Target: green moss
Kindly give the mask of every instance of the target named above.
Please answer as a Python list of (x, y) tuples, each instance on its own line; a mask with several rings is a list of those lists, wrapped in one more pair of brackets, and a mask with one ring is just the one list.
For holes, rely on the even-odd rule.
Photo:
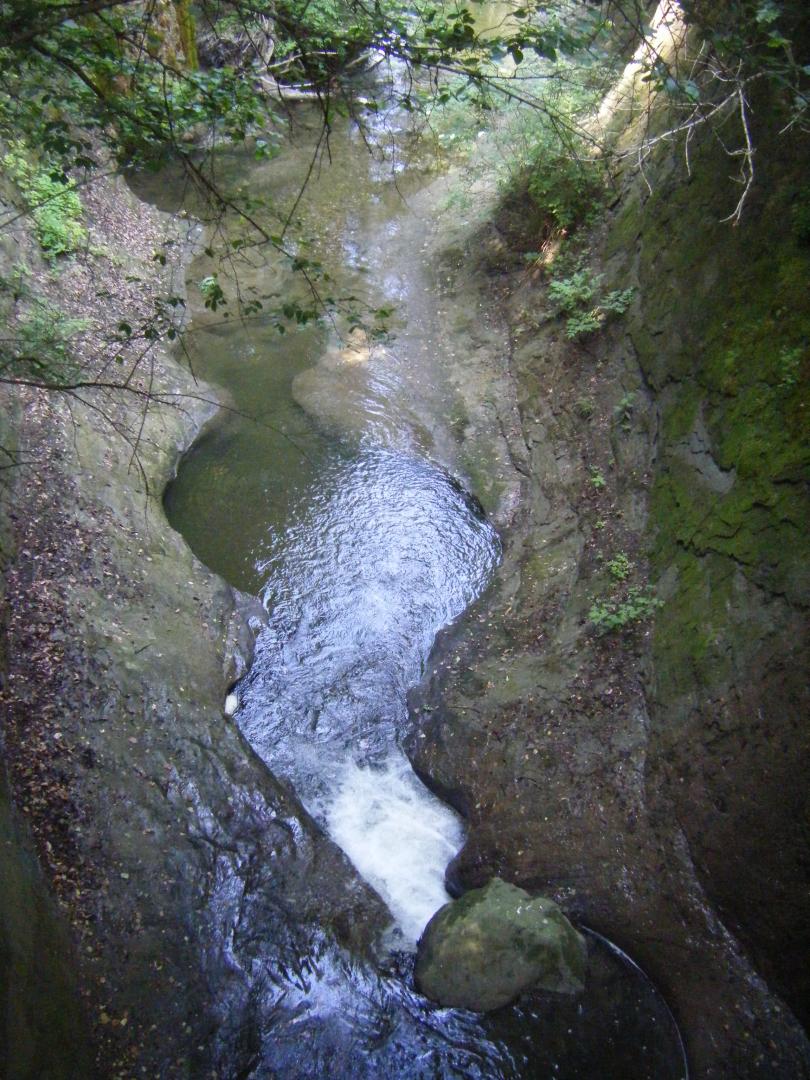
[(199, 62), (196, 41), (196, 30), (194, 16), (190, 6), (189, 0), (174, 0), (180, 38), (187, 66), (193, 70), (199, 69)]
[(561, 548), (556, 545), (546, 545), (540, 550), (534, 550), (526, 557), (521, 566), (521, 581), (524, 589), (529, 590), (539, 587), (545, 587), (551, 579), (559, 576), (567, 567), (571, 559), (571, 552), (565, 547)]
[(606, 241), (605, 253), (608, 258), (624, 253), (628, 253), (635, 248), (642, 230), (642, 213), (638, 197), (634, 195), (626, 200), (623, 200), (621, 210), (612, 225)]
[[(810, 587), (810, 509), (805, 488), (810, 467), (810, 313), (806, 288), (810, 277), (810, 250), (790, 225), (797, 184), (804, 183), (802, 158), (796, 147), (768, 146), (766, 132), (760, 140), (764, 165), (757, 196), (737, 229), (721, 223), (729, 193), (716, 179), (727, 173), (722, 152), (706, 144), (694, 154), (691, 180), (664, 168), (643, 208), (634, 198), (618, 216), (608, 236), (607, 252), (619, 252), (631, 241), (638, 250), (636, 265), (641, 303), (628, 316), (630, 333), (646, 378), (653, 387), (668, 388), (659, 398), (661, 413), (658, 467), (651, 493), (652, 580), (667, 574), (671, 587), (656, 627), (655, 646), (660, 677), (676, 697), (688, 684), (719, 685), (734, 655), (764, 631), (749, 617), (743, 594), (750, 584), (800, 605)], [(725, 492), (708, 483), (684, 448), (700, 417), (705, 425), (714, 462), (731, 484)]]
[(22, 143), (14, 143), (2, 159), (3, 167), (13, 179), (33, 220), (38, 241), (44, 252), (53, 258), (62, 255), (74, 253), (87, 243), (87, 234), (83, 224), (83, 206), (75, 188), (64, 180), (52, 174), (46, 165), (35, 161), (32, 155)]
[(664, 696), (677, 697), (702, 670), (713, 678), (721, 678), (729, 663), (728, 653), (721, 643), (728, 621), (728, 611), (733, 591), (733, 572), (724, 561), (718, 558), (696, 559), (690, 552), (682, 551), (675, 556), (672, 567), (677, 577), (677, 588), (656, 624), (655, 647)]
[(495, 514), (499, 508), (506, 489), (506, 485), (498, 469), (494, 455), (484, 454), (477, 448), (465, 442), (459, 457), (461, 467), (469, 482), (470, 489), (480, 501), (487, 515)]
[(686, 438), (693, 429), (697, 419), (702, 399), (702, 393), (700, 387), (696, 384), (686, 384), (680, 391), (670, 407), (665, 410), (663, 417), (663, 435), (666, 440), (673, 442)]

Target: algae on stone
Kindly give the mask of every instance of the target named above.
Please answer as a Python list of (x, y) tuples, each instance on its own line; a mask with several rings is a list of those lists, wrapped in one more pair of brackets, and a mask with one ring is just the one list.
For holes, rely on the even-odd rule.
[(470, 891), (461, 898), (446, 905), (432, 918), (421, 939), (415, 974), (417, 986), (427, 996), (445, 1006), (487, 1011), (506, 1005), (521, 993), (533, 986), (564, 993), (575, 993), (583, 989), (586, 957), (585, 943), (554, 902), (543, 897), (531, 897), (526, 891), (495, 877), (483, 888)]

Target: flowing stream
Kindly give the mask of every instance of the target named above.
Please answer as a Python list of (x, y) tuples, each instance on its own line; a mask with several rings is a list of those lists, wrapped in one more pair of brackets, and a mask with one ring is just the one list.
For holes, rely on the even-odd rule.
[(276, 771), (289, 778), (309, 809), (388, 904), (405, 939), (414, 944), (432, 913), (448, 899), (443, 883), (444, 868), (462, 842), (459, 822), (416, 778), (396, 743), (407, 722), (406, 692), (418, 680), (437, 630), (458, 615), (483, 587), (496, 562), (498, 547), (493, 529), (473, 511), (461, 491), (431, 462), (407, 453), (369, 446), (325, 470), (316, 489), (309, 491), (265, 566), (269, 627), (261, 634), (252, 670), (243, 685), (238, 721), (252, 744)]
[[(256, 1076), (483, 1077), (572, 1076), (683, 1077), (680, 1042), (666, 1006), (632, 965), (594, 937), (586, 997), (502, 1010), (490, 1017), (434, 1008), (409, 989), (409, 955), (431, 914), (447, 900), (443, 870), (463, 841), (462, 823), (415, 776), (399, 745), (408, 725), (406, 694), (420, 677), (437, 633), (484, 591), (500, 559), (499, 538), (473, 494), (473, 476), (495, 471), (485, 440), (463, 440), (468, 423), (458, 374), (474, 344), (469, 327), (486, 318), (470, 297), (445, 295), (447, 262), (438, 258), (435, 235), (445, 197), (442, 182), (416, 149), (402, 156), (409, 139), (395, 113), (376, 118), (373, 155), (354, 125), (338, 129), (296, 212), (314, 252), (328, 267), (335, 291), (393, 309), (394, 341), (372, 345), (344, 329), (310, 325), (280, 336), (268, 317), (227, 321), (192, 302), (191, 359), (198, 374), (226, 390), (232, 408), (216, 414), (185, 458), (165, 500), (170, 519), (202, 560), (238, 588), (262, 597), (268, 615), (251, 669), (235, 690), (235, 721), (273, 772), (290, 782), (300, 799), (390, 908), (392, 966), (372, 976), (335, 954), (320, 957), (312, 978), (268, 1002)], [(269, 193), (282, 213), (292, 206), (319, 133), (304, 123), (279, 159), (259, 164), (244, 156), (221, 157), (222, 180), (238, 189)], [(273, 255), (247, 255), (239, 267), (240, 287), (287, 297), (304, 295)], [(193, 282), (214, 269), (209, 257), (201, 254), (190, 273)]]
[[(307, 191), (300, 212), (315, 237), (316, 250), (342, 288), (392, 310), (397, 337), (382, 346), (356, 334), (310, 327), (280, 336), (267, 319), (204, 327), (194, 333), (194, 368), (229, 390), (238, 412), (218, 415), (183, 464), (165, 499), (170, 519), (207, 563), (236, 585), (262, 596), (270, 622), (259, 636), (253, 668), (238, 690), (237, 724), (273, 771), (291, 782), (298, 796), (391, 908), (399, 944), (413, 947), (432, 913), (449, 899), (443, 885), (444, 869), (463, 841), (459, 819), (419, 782), (397, 744), (407, 725), (406, 693), (419, 679), (438, 630), (458, 616), (486, 585), (499, 559), (499, 539), (477, 502), (454, 476), (459, 441), (452, 425), (461, 408), (438, 353), (435, 283), (421, 265), (429, 224), (409, 204), (430, 176), (379, 161), (349, 129)], [(250, 187), (267, 183), (278, 200), (293, 198), (302, 166), (313, 145), (307, 131), (276, 168), (231, 159), (225, 165), (242, 179), (250, 167)], [(282, 271), (263, 262), (238, 270), (242, 290)], [(211, 501), (212, 482), (227, 498)]]

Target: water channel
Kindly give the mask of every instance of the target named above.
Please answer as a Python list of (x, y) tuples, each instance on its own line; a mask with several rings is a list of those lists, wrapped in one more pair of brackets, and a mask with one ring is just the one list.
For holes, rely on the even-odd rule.
[[(332, 135), (330, 156), (322, 158), (295, 213), (314, 253), (329, 269), (335, 290), (392, 309), (393, 340), (376, 345), (338, 323), (310, 325), (280, 335), (269, 317), (228, 320), (192, 301), (191, 361), (197, 374), (224, 390), (230, 407), (215, 415), (185, 458), (165, 498), (169, 518), (204, 562), (236, 587), (261, 597), (268, 615), (251, 669), (235, 690), (235, 722), (272, 771), (290, 783), (303, 803), (392, 912), (386, 952), (374, 972), (328, 948), (311, 968), (312, 978), (292, 984), (265, 1005), (253, 1076), (498, 1077), (683, 1077), (683, 1053), (669, 1010), (640, 972), (607, 943), (591, 935), (588, 988), (578, 999), (539, 994), (490, 1016), (434, 1008), (409, 986), (413, 948), (431, 914), (447, 900), (443, 870), (463, 841), (463, 823), (419, 782), (399, 746), (409, 726), (406, 693), (420, 678), (437, 633), (483, 592), (498, 564), (501, 541), (474, 494), (474, 476), (494, 470), (485, 440), (470, 440), (458, 364), (472, 345), (462, 329), (454, 337), (441, 299), (446, 265), (435, 259), (445, 191), (431, 155), (411, 149), (403, 119), (391, 113), (369, 119), (373, 145), (349, 122)], [(295, 201), (319, 134), (314, 118), (302, 113), (283, 155), (269, 163), (222, 155), (222, 180), (238, 190), (269, 193), (282, 215)], [(307, 297), (276, 256), (248, 251), (236, 266), (241, 292)], [(193, 282), (212, 272), (211, 257), (201, 254), (189, 273)]]

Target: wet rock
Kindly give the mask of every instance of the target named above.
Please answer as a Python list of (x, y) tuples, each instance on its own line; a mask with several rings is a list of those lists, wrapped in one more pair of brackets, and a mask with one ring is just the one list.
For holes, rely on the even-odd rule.
[[(551, 323), (521, 333), (525, 311), (542, 310), (544, 300), (520, 279), (506, 306), (517, 328), (510, 363), (529, 458), (521, 512), (504, 538), (504, 561), (486, 598), (440, 637), (422, 688), (410, 696), (420, 726), (405, 743), (419, 776), (466, 817), (467, 841), (447, 870), (448, 885), (458, 895), (498, 875), (563, 903), (574, 918), (619, 942), (665, 994), (683, 1030), (693, 1075), (713, 1079), (810, 1077), (810, 1045), (799, 1022), (807, 1015), (807, 835), (795, 823), (807, 821), (807, 565), (807, 503), (796, 482), (807, 454), (806, 439), (785, 418), (803, 407), (797, 396), (762, 395), (762, 363), (789, 354), (795, 322), (766, 323), (760, 312), (787, 308), (775, 264), (791, 266), (790, 289), (801, 280), (790, 241), (775, 243), (770, 211), (734, 237), (720, 230), (722, 191), (713, 148), (707, 146), (689, 184), (661, 174), (653, 201), (631, 190), (606, 226), (606, 268), (615, 283), (637, 287), (639, 306), (593, 343), (588, 424), (578, 417), (583, 372)], [(587, 630), (591, 599), (613, 589), (604, 569), (619, 550), (628, 554), (667, 604), (654, 623), (598, 639)], [(687, 287), (699, 265), (717, 283), (700, 292)], [(620, 423), (621, 394), (635, 394), (631, 424)], [(774, 207), (783, 206), (790, 190), (784, 174), (774, 190)], [(607, 480), (604, 490), (591, 483), (595, 466)], [(733, 379), (722, 366), (734, 355)]]
[(256, 639), (259, 632), (267, 622), (267, 614), (259, 599), (231, 587), (230, 592), (233, 608), (226, 632), (227, 636), (224, 664), (224, 673), (229, 686), (235, 684), (248, 670), (253, 658)]
[(426, 996), (446, 1006), (488, 1011), (506, 1005), (531, 986), (564, 993), (575, 993), (583, 988), (586, 954), (584, 941), (554, 902), (543, 897), (532, 898), (527, 892), (495, 877), (485, 887), (471, 891), (440, 909), (429, 923), (421, 940), (415, 972), (416, 985)]
[[(142, 487), (158, 494), (173, 474), (179, 449), (188, 445), (210, 414), (213, 394), (166, 354), (154, 355), (154, 388), (188, 404), (135, 416), (129, 399), (109, 404), (121, 431), (143, 423), (137, 470), (132, 467), (132, 447), (100, 426), (93, 410), (36, 401), (19, 414), (19, 443), (38, 464), (36, 471), (5, 470), (14, 488), (0, 493), (0, 544), (5, 552), (4, 512), (14, 529), (13, 557), (4, 575), (8, 614), (0, 652), (7, 646), (8, 681), (2, 719), (4, 763), (48, 879), (66, 912), (76, 941), (77, 989), (42, 991), (56, 961), (30, 972), (29, 956), (52, 951), (51, 938), (32, 925), (37, 910), (4, 887), (19, 858), (0, 859), (0, 950), (0, 986), (10, 985), (16, 1000), (0, 1029), (0, 1075), (95, 1076), (72, 1052), (56, 1067), (51, 1052), (21, 1071), (3, 1067), (9, 1030), (24, 1051), (23, 1020), (31, 1015), (60, 1048), (71, 1012), (64, 1008), (57, 1028), (39, 1003), (78, 1000), (88, 1019), (98, 1075), (246, 1075), (265, 1027), (305, 997), (309, 969), (340, 949), (365, 958), (389, 921), (387, 910), (293, 796), (252, 752), (234, 724), (221, 722), (224, 700), (248, 662), (265, 613), (257, 600), (236, 593), (201, 565)], [(127, 223), (110, 234), (145, 235), (146, 208), (127, 204), (122, 192), (104, 189), (107, 217)], [(5, 979), (4, 940), (18, 941), (26, 977)], [(128, 265), (149, 268), (160, 231), (128, 253)], [(116, 286), (117, 261), (103, 260), (111, 268), (110, 290)]]

